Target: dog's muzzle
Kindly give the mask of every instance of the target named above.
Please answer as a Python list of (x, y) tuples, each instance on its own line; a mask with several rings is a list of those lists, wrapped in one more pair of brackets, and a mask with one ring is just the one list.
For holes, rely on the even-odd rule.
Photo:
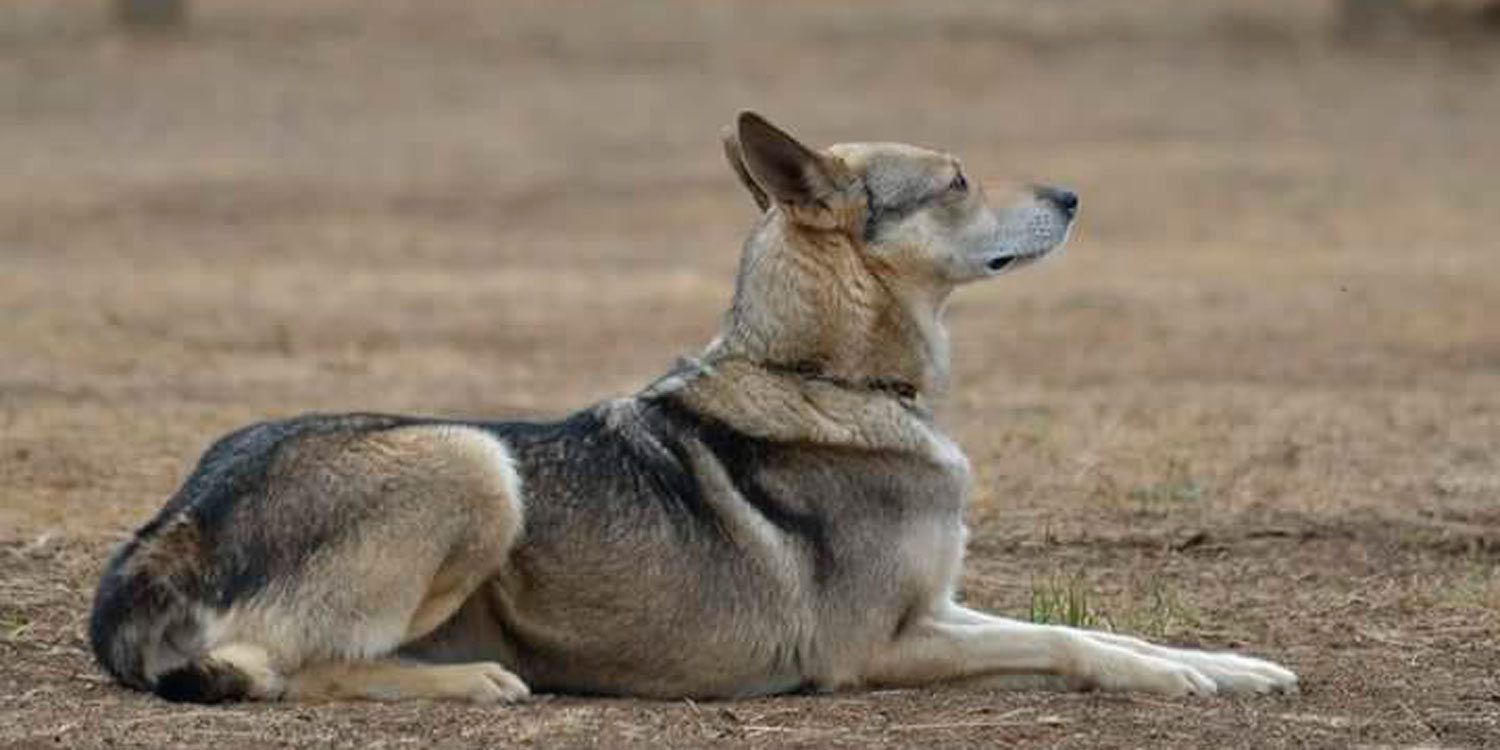
[(1033, 193), (1038, 199), (1051, 204), (1056, 207), (1070, 220), (1075, 217), (1079, 204), (1079, 199), (1076, 193), (1061, 187), (1041, 185), (1033, 187)]

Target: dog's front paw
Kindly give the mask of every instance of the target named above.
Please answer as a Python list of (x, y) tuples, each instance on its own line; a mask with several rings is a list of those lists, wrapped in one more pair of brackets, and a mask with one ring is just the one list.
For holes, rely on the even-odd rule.
[(1268, 661), (1229, 653), (1200, 653), (1190, 664), (1213, 680), (1221, 692), (1228, 694), (1295, 694), (1299, 692), (1298, 676), (1284, 667)]
[(1141, 657), (1149, 662), (1160, 662), (1160, 664), (1150, 664), (1148, 669), (1133, 677), (1135, 684), (1125, 688), (1173, 697), (1194, 696), (1210, 696), (1217, 693), (1220, 686), (1216, 681), (1194, 668), (1186, 665), (1154, 659), (1153, 657)]
[(1106, 633), (1088, 632), (1085, 637), (1107, 646), (1123, 649), (1135, 654), (1183, 665), (1192, 668), (1213, 682), (1218, 692), (1229, 694), (1267, 694), (1271, 693), (1294, 694), (1298, 692), (1298, 678), (1294, 673), (1282, 666), (1261, 659), (1224, 652), (1214, 652), (1158, 646), (1132, 637)]
[(1215, 695), (1220, 687), (1215, 680), (1187, 663), (1137, 653), (1111, 645), (1089, 643), (1092, 647), (1080, 664), (1076, 679), (1084, 686), (1109, 691), (1130, 691), (1145, 692), (1173, 697)]

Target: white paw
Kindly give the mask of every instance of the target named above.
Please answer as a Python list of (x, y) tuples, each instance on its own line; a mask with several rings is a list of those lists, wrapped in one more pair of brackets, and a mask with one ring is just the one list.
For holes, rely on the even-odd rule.
[(1214, 680), (1189, 664), (1138, 653), (1112, 645), (1095, 644), (1084, 657), (1078, 677), (1087, 685), (1109, 691), (1138, 691), (1167, 696), (1205, 696), (1217, 694), (1218, 686)]
[(1232, 654), (1197, 652), (1188, 662), (1211, 678), (1222, 692), (1229, 694), (1266, 694), (1273, 693), (1294, 694), (1298, 692), (1298, 678), (1293, 672), (1279, 665), (1259, 659)]
[(526, 684), (516, 675), (498, 664), (485, 662), (469, 664), (455, 665), (446, 668), (460, 671), (458, 697), (476, 704), (514, 703), (530, 697), (530, 691)]
[(1218, 684), (1211, 678), (1191, 666), (1143, 656), (1139, 657), (1149, 665), (1135, 676), (1136, 684), (1128, 688), (1172, 697), (1189, 696), (1210, 696), (1218, 693)]
[(1138, 689), (1168, 696), (1210, 696), (1218, 692), (1218, 683), (1202, 672), (1186, 664), (1174, 664), (1169, 662), (1169, 667), (1161, 672), (1150, 676)]
[(1259, 694), (1274, 693), (1295, 694), (1298, 690), (1298, 677), (1282, 666), (1263, 660), (1231, 653), (1202, 651), (1158, 646), (1135, 638), (1113, 634), (1086, 632), (1085, 637), (1105, 645), (1121, 648), (1140, 655), (1183, 665), (1192, 668), (1212, 681), (1219, 692), (1227, 694)]

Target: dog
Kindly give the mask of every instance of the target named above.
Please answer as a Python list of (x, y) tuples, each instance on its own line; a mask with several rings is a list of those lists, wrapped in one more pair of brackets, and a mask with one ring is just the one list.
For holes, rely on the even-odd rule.
[(251, 425), (215, 441), (165, 507), (113, 555), (98, 587), (88, 631), (97, 660), (118, 682), (174, 701), (450, 699), (486, 703), (519, 701), (536, 691), (663, 698), (723, 699), (793, 692), (1033, 679), (1073, 688), (1140, 691), (1171, 696), (1295, 691), (1298, 677), (1279, 665), (1246, 656), (1163, 647), (1122, 635), (997, 618), (955, 600), (966, 536), (964, 513), (972, 477), (966, 456), (935, 422), (932, 408), (949, 387), (949, 344), (942, 313), (955, 288), (1029, 266), (1065, 242), (1079, 206), (1075, 194), (1039, 186), (996, 208), (953, 156), (908, 145), (863, 142), (814, 151), (755, 113), (744, 112), (722, 136), (727, 160), (762, 212), (744, 247), (732, 301), (716, 339), (639, 392), (548, 423), (467, 421), (375, 414), (311, 415)]

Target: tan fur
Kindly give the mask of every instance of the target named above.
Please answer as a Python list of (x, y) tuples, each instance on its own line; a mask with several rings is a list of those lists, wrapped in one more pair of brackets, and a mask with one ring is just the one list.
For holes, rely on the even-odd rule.
[(304, 667), (289, 679), (285, 697), (294, 700), (338, 700), (357, 699), (391, 701), (418, 699), (439, 700), (457, 700), (475, 703), (503, 703), (521, 700), (529, 696), (529, 691), (519, 678), (498, 664), (484, 662), (448, 665), (412, 664), (389, 660), (353, 662), (328, 662)]
[(284, 682), (282, 675), (272, 662), (270, 654), (262, 647), (248, 643), (240, 642), (218, 646), (208, 651), (206, 658), (210, 661), (214, 661), (231, 665), (247, 676), (252, 687), (251, 697), (266, 699), (278, 698), (283, 694)]

